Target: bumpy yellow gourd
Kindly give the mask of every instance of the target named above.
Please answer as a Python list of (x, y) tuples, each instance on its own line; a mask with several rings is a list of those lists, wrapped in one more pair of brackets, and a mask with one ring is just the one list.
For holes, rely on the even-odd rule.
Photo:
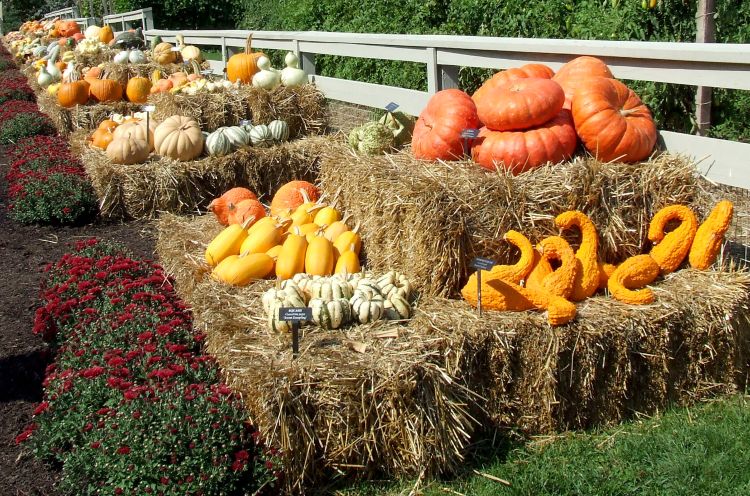
[(689, 261), (691, 266), (700, 270), (706, 270), (713, 264), (720, 250), (724, 240), (724, 237), (730, 225), (733, 213), (733, 203), (727, 200), (722, 200), (716, 205), (707, 218), (698, 228), (689, 253)]
[(305, 259), (308, 243), (305, 236), (301, 235), (297, 227), (288, 236), (283, 244), (277, 260), (275, 271), (278, 278), (283, 280), (292, 278), (295, 275), (304, 271), (305, 267)]
[[(561, 297), (552, 294), (546, 291), (540, 291), (530, 290), (519, 285), (499, 279), (494, 279), (488, 283), (488, 300), (492, 306), (488, 308), (504, 311), (523, 311), (533, 309), (546, 310), (548, 323), (553, 326), (566, 324), (576, 316), (577, 310), (575, 304)], [(485, 299), (483, 293), (483, 306), (485, 306)]]
[(553, 272), (553, 269), (547, 258), (543, 257), (538, 251), (534, 250), (534, 255), (532, 267), (532, 270), (526, 278), (524, 286), (530, 290), (543, 291), (544, 287), (542, 283), (545, 277)]
[[(517, 284), (527, 276), (532, 268), (534, 256), (534, 250), (530, 241), (522, 234), (516, 231), (509, 231), (504, 235), (504, 239), (518, 248), (520, 252), (520, 258), (515, 264), (509, 265), (498, 265), (494, 267), (489, 271), (482, 271), (483, 307), (485, 304), (485, 290), (488, 291), (488, 298), (492, 298), (493, 291), (490, 291), (489, 283), (493, 280), (497, 279)], [(470, 276), (468, 281), (461, 291), (464, 298), (473, 306), (477, 306), (476, 291), (477, 286), (476, 271)], [(490, 302), (488, 308), (493, 308), (494, 303)]]
[(235, 224), (227, 227), (218, 234), (209, 244), (205, 252), (205, 261), (212, 267), (217, 265), (228, 256), (239, 254), (244, 241), (247, 239), (246, 224), (243, 225)]
[(315, 237), (308, 245), (305, 256), (305, 272), (310, 275), (328, 276), (332, 274), (334, 267), (334, 249), (330, 241), (323, 237)]
[[(665, 275), (675, 271), (687, 256), (696, 234), (698, 224), (694, 213), (687, 207), (683, 205), (671, 205), (665, 207), (655, 214), (649, 226), (648, 237), (652, 242), (657, 243), (649, 254), (661, 269), (661, 274)], [(680, 220), (679, 226), (665, 235), (664, 229), (671, 220)]]
[(273, 270), (274, 264), (273, 260), (267, 253), (253, 253), (244, 256), (240, 256), (232, 259), (230, 263), (216, 274), (217, 279), (227, 284), (235, 286), (246, 286), (253, 280), (266, 278)]
[(551, 236), (544, 239), (537, 245), (537, 249), (543, 257), (548, 260), (559, 260), (560, 266), (551, 273), (544, 277), (542, 284), (543, 288), (552, 294), (567, 299), (572, 295), (575, 278), (578, 271), (577, 260), (573, 251), (569, 244), (562, 238), (558, 236)]
[(642, 304), (651, 304), (654, 300), (654, 295), (652, 290), (644, 287), (652, 282), (659, 276), (660, 270), (659, 264), (649, 255), (637, 255), (627, 259), (615, 269), (608, 281), (608, 289), (613, 298), (625, 303), (637, 305)]
[(555, 223), (559, 229), (567, 230), (577, 226), (581, 233), (581, 240), (579, 248), (574, 254), (578, 262), (571, 298), (572, 301), (581, 301), (593, 295), (598, 290), (599, 284), (598, 243), (598, 235), (594, 223), (581, 211), (567, 211), (555, 217)]
[(608, 282), (609, 279), (616, 269), (616, 266), (612, 264), (598, 262), (599, 272), (599, 280), (598, 289), (602, 290), (607, 288)]

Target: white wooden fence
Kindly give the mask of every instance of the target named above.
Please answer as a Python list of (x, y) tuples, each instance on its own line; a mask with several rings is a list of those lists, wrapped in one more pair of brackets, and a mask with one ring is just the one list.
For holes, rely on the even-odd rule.
[[(750, 90), (750, 44), (679, 43), (535, 39), (489, 37), (304, 32), (257, 31), (253, 33), (253, 47), (259, 49), (278, 49), (296, 52), (311, 79), (329, 99), (382, 108), (390, 102), (398, 103), (404, 111), (418, 116), (430, 96), (439, 90), (457, 86), (460, 67), (503, 69), (532, 62), (543, 63), (556, 70), (567, 61), (579, 55), (592, 55), (604, 60), (617, 78), (709, 87)], [(715, 139), (666, 131), (661, 131), (659, 144), (666, 150), (691, 156), (699, 161), (699, 167), (705, 176), (716, 182), (750, 189), (750, 144)], [(315, 55), (333, 55), (383, 60), (407, 61), (424, 64), (428, 83), (427, 92), (316, 75)], [(154, 29), (150, 9), (104, 17), (104, 22), (109, 24), (141, 20), (147, 40), (159, 35), (165, 41), (174, 42), (176, 34), (182, 34), (189, 45), (220, 47), (221, 59), (210, 63), (215, 73), (222, 74), (230, 52), (243, 49), (249, 30), (197, 30), (171, 31)]]

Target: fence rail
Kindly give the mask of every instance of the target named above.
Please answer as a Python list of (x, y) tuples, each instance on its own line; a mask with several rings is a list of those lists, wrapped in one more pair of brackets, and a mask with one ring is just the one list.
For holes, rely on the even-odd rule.
[(44, 17), (44, 19), (49, 19), (58, 17), (62, 19), (70, 19), (79, 18), (80, 14), (76, 6), (70, 7), (57, 10), (47, 13)]
[[(418, 116), (432, 94), (442, 89), (457, 87), (460, 67), (503, 69), (533, 62), (546, 64), (555, 69), (578, 55), (592, 55), (604, 60), (617, 78), (621, 79), (744, 90), (750, 90), (750, 44), (683, 43), (536, 39), (464, 36), (341, 33), (302, 31), (257, 31), (252, 33), (253, 47), (261, 49), (278, 49), (296, 52), (311, 79), (329, 99), (380, 108), (391, 102), (397, 102), (404, 111)], [(661, 131), (660, 145), (670, 152), (684, 154), (700, 160), (699, 168), (706, 177), (716, 182), (750, 189), (750, 165), (744, 157), (750, 157), (750, 144), (715, 139), (666, 131)], [(316, 55), (327, 55), (413, 62), (426, 65), (427, 92), (317, 75), (315, 68)], [(221, 59), (209, 62), (216, 74), (222, 74), (229, 56), (245, 46), (245, 41), (250, 32), (243, 30), (194, 30), (174, 31), (154, 29), (151, 8), (104, 17), (105, 25), (139, 20), (144, 27), (147, 40), (159, 35), (164, 41), (174, 42), (177, 34), (182, 34), (189, 45), (220, 47)]]

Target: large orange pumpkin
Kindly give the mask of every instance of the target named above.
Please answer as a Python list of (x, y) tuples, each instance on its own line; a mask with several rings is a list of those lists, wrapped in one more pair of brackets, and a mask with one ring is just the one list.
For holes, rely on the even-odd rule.
[(151, 82), (148, 78), (142, 77), (133, 77), (128, 80), (126, 88), (126, 96), (129, 101), (135, 103), (144, 103), (146, 102), (151, 89)]
[(594, 78), (578, 89), (573, 100), (573, 117), (576, 129), (587, 150), (599, 160), (607, 162), (616, 160), (624, 162), (634, 162), (647, 158), (652, 152), (656, 143), (657, 131), (650, 111), (635, 93), (624, 84), (614, 79)]
[[(236, 224), (245, 225), (249, 227), (262, 218), (266, 216), (265, 207), (256, 199), (246, 199), (234, 204), (229, 204), (228, 224)], [(248, 220), (252, 218), (254, 220)]]
[(595, 57), (587, 56), (582, 56), (574, 59), (565, 64), (554, 76), (553, 80), (559, 83), (565, 92), (566, 100), (563, 108), (572, 109), (572, 101), (577, 89), (585, 85), (588, 80), (595, 77), (614, 78), (608, 66), (601, 60)]
[(523, 131), (493, 131), (485, 127), (481, 129), (479, 136), (472, 150), (472, 158), (483, 167), (490, 170), (502, 168), (516, 174), (538, 167), (546, 163), (557, 163), (571, 157), (575, 150), (577, 143), (577, 138), (570, 112), (562, 109), (555, 118), (539, 127)]
[(251, 44), (252, 40), (252, 34), (249, 34), (246, 41), (245, 52), (231, 56), (227, 63), (226, 71), (227, 79), (233, 83), (239, 79), (243, 83), (251, 83), (253, 75), (259, 71), (257, 64), (258, 59), (266, 54), (259, 52), (252, 52)]
[(412, 152), (415, 158), (433, 160), (457, 160), (463, 156), (463, 139), (460, 135), (464, 129), (473, 129), (478, 128), (480, 124), (475, 103), (466, 93), (457, 89), (446, 89), (438, 92), (432, 96), (416, 122), (412, 137)]
[(490, 87), (477, 104), (477, 111), (479, 119), (487, 128), (497, 131), (521, 130), (541, 125), (547, 122), (558, 114), (562, 108), (565, 100), (565, 95), (560, 85), (550, 79), (534, 78), (525, 78), (511, 81), (506, 84)]
[(308, 200), (314, 202), (318, 200), (320, 196), (320, 192), (316, 186), (306, 181), (296, 180), (287, 183), (280, 187), (275, 194), (272, 200), (270, 208), (271, 215), (287, 214), (295, 209), (306, 201), (302, 192), (304, 192)]
[(122, 85), (116, 80), (115, 80), (102, 77), (94, 79), (92, 78), (87, 80), (89, 84), (89, 95), (92, 100), (96, 102), (112, 102), (122, 100), (123, 90)]
[(518, 68), (511, 68), (507, 70), (498, 72), (485, 82), (472, 96), (478, 108), (486, 92), (490, 89), (497, 86), (502, 85), (514, 80), (526, 78), (540, 78), (549, 79), (553, 77), (555, 71), (543, 64), (527, 64)]
[(87, 103), (89, 96), (89, 83), (83, 80), (80, 80), (80, 75), (77, 70), (73, 70), (70, 76), (70, 82), (63, 82), (57, 92), (58, 103), (63, 107), (69, 108), (78, 105), (82, 105)]

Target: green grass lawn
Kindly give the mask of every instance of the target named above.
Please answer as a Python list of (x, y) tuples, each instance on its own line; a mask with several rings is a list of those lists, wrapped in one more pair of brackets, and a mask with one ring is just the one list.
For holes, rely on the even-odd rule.
[[(506, 495), (599, 495), (606, 496), (633, 495), (709, 495), (713, 496), (750, 495), (750, 397), (740, 395), (687, 408), (675, 408), (658, 417), (630, 423), (597, 432), (563, 435), (553, 440), (535, 441), (522, 445), (496, 447), (491, 453), (482, 453), (481, 458), (467, 463), (466, 473), (451, 481), (423, 481), (416, 493), (430, 496), (460, 494), (475, 496)], [(338, 489), (334, 494), (356, 496), (409, 494), (415, 486), (415, 480), (402, 482), (370, 483)], [(508, 485), (489, 477), (506, 480)]]

